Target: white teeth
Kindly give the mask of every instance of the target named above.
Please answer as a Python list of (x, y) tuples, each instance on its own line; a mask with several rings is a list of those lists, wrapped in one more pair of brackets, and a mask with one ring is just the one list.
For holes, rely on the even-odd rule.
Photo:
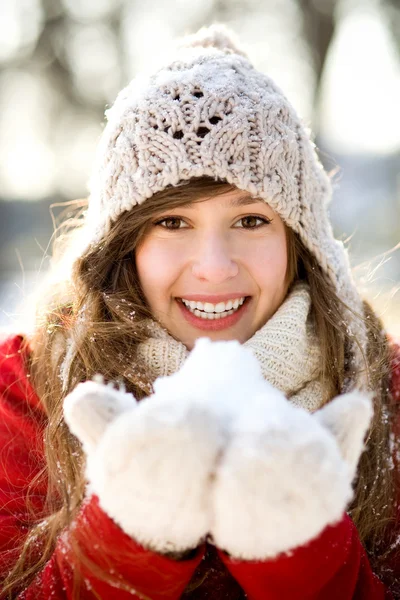
[(205, 302), (190, 301), (183, 299), (181, 300), (189, 310), (198, 317), (205, 319), (210, 319), (210, 320), (223, 318), (235, 312), (245, 301), (245, 297), (241, 297), (227, 302), (220, 302), (216, 304)]
[(215, 308), (216, 307), (212, 304), (207, 302), (205, 303), (204, 304), (204, 308), (203, 310), (208, 313), (210, 313), (214, 312)]
[(221, 302), (215, 305), (215, 312), (217, 313), (221, 313), (228, 309), (227, 308), (224, 302)]

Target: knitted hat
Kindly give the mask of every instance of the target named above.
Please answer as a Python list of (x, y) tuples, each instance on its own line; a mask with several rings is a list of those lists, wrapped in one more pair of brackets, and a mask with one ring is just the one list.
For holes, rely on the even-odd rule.
[[(237, 47), (233, 34), (223, 25), (213, 25), (183, 39), (171, 62), (151, 75), (138, 77), (120, 92), (113, 106), (106, 113), (108, 122), (101, 137), (90, 187), (86, 241), (90, 244), (100, 241), (122, 213), (143, 202), (157, 192), (195, 177), (208, 176), (226, 181), (258, 198), (264, 199), (299, 236), (304, 244), (315, 257), (340, 298), (356, 313), (363, 314), (362, 302), (352, 278), (347, 253), (342, 243), (334, 238), (326, 208), (331, 198), (331, 184), (316, 155), (315, 147), (297, 114), (280, 89), (268, 76), (257, 71), (242, 50)], [(363, 371), (362, 354), (366, 349), (366, 330), (361, 320), (355, 318), (351, 311), (344, 310), (344, 318), (348, 324), (349, 333), (357, 336), (362, 348), (353, 343), (353, 369)], [(362, 375), (357, 380), (362, 386)]]

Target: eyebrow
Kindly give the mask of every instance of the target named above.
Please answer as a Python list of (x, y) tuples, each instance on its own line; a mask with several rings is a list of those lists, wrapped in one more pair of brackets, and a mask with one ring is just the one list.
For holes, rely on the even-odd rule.
[[(247, 193), (246, 193), (234, 198), (230, 202), (230, 206), (233, 208), (244, 206), (256, 203), (265, 203), (262, 199), (249, 196)], [(194, 206), (198, 202), (189, 202), (180, 206), (187, 209), (194, 208)], [(210, 198), (204, 198), (207, 199), (212, 199)]]
[(262, 203), (263, 201), (262, 199), (249, 196), (246, 194), (233, 199), (230, 204), (234, 207), (238, 207), (252, 204), (257, 203)]

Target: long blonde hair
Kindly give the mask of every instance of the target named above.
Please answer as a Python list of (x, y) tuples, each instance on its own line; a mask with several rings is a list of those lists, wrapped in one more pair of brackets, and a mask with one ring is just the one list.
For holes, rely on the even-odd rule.
[[(37, 476), (48, 479), (48, 493), (44, 518), (33, 518), (33, 526), (21, 551), (20, 558), (6, 579), (4, 590), (10, 594), (29, 584), (51, 555), (60, 531), (74, 519), (84, 497), (84, 457), (79, 443), (69, 431), (63, 419), (63, 400), (79, 381), (90, 379), (95, 373), (102, 373), (106, 380), (119, 381), (140, 400), (151, 391), (151, 382), (135, 358), (135, 348), (147, 337), (141, 323), (152, 315), (139, 284), (134, 261), (135, 249), (141, 241), (152, 218), (163, 210), (231, 191), (235, 186), (208, 178), (198, 178), (174, 188), (170, 187), (156, 194), (144, 203), (121, 215), (102, 242), (88, 249), (75, 261), (70, 279), (52, 288), (46, 302), (38, 312), (36, 329), (29, 342), (31, 380), (45, 408), (48, 420), (44, 433), (46, 468)], [(376, 573), (389, 577), (385, 570), (385, 560), (390, 542), (390, 526), (393, 522), (398, 487), (392, 462), (396, 442), (391, 434), (393, 408), (389, 389), (390, 357), (388, 343), (382, 324), (368, 303), (364, 301), (364, 315), (359, 315), (366, 323), (369, 341), (366, 359), (371, 385), (375, 393), (375, 411), (366, 449), (360, 460), (354, 498), (349, 510)], [(314, 322), (321, 347), (323, 375), (327, 402), (341, 391), (345, 379), (350, 344), (349, 335), (342, 317), (343, 306), (314, 258), (291, 229), (287, 228), (288, 278), (291, 283), (299, 279), (306, 279), (310, 286)], [(76, 350), (64, 371), (64, 388), (59, 374), (66, 354), (71, 348), (72, 339)], [(40, 539), (42, 551), (39, 560), (32, 549)], [(96, 573), (100, 577), (113, 582), (111, 573)]]

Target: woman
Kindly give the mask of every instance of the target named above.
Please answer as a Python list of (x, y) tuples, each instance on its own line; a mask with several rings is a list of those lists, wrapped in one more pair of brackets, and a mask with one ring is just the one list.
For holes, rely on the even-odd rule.
[[(86, 214), (69, 247), (73, 270), (49, 292), (33, 335), (8, 337), (1, 346), (1, 491), (0, 554), (3, 598), (139, 598), (364, 599), (400, 598), (397, 513), (398, 397), (400, 390), (400, 350), (354, 286), (344, 245), (334, 239), (326, 212), (331, 184), (297, 115), (275, 83), (255, 70), (224, 27), (212, 26), (186, 39), (172, 62), (147, 79), (135, 80), (117, 97), (101, 140)], [(312, 432), (311, 445), (297, 443), (303, 431)], [(231, 383), (215, 363), (216, 359), (225, 362)], [(197, 342), (202, 336), (225, 345)]]

